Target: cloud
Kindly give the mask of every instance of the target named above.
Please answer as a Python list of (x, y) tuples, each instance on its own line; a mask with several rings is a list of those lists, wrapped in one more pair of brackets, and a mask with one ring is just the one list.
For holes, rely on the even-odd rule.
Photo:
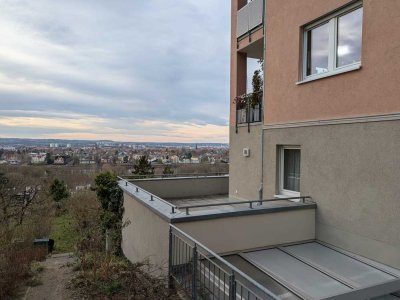
[(208, 0), (177, 0), (172, 3), (164, 0), (89, 1), (0, 0), (0, 33), (2, 40), (0, 47), (0, 136), (37, 137), (97, 137), (129, 141), (166, 139), (170, 141), (187, 141), (226, 142), (228, 137), (229, 83), (229, 53), (230, 7), (228, 2)]

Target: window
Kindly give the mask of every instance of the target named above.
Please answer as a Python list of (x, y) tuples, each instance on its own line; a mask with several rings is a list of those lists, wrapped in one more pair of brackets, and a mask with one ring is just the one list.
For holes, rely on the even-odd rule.
[(307, 81), (357, 69), (361, 66), (362, 30), (363, 7), (361, 2), (357, 2), (333, 14), (305, 27), (303, 31), (303, 72), (302, 77), (303, 81)]
[(279, 194), (290, 197), (293, 196), (300, 196), (300, 148), (291, 146), (283, 146), (279, 148)]

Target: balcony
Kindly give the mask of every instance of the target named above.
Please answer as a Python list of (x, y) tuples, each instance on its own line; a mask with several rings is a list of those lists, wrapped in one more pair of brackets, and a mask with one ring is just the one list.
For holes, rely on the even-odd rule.
[(236, 125), (245, 124), (256, 123), (262, 121), (262, 107), (263, 91), (258, 92), (246, 94), (239, 96), (235, 99), (236, 111)]
[(238, 39), (248, 34), (253, 31), (257, 28), (263, 26), (264, 4), (264, 0), (253, 0), (240, 9), (237, 13), (237, 31), (236, 35)]

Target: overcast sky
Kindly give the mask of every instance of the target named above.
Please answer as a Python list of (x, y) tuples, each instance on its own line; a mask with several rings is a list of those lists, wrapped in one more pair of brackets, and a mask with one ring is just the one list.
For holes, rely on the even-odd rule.
[(228, 142), (229, 83), (230, 1), (220, 0), (112, 0), (47, 0), (0, 0), (0, 137), (58, 138), (75, 139), (109, 139), (123, 141), (165, 141)]

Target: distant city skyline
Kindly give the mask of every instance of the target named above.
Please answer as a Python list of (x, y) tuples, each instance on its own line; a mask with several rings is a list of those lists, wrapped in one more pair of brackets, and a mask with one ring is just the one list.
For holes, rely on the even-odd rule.
[(230, 3), (223, 1), (213, 1), (177, 0), (172, 4), (166, 1), (157, 0), (139, 1), (53, 1), (47, 0), (29, 1), (25, 0), (15, 1), (0, 0), (2, 7), (0, 14), (0, 32), (2, 39), (0, 46), (0, 138), (21, 138), (107, 140), (122, 142), (155, 142), (224, 143), (228, 142), (230, 15)]

